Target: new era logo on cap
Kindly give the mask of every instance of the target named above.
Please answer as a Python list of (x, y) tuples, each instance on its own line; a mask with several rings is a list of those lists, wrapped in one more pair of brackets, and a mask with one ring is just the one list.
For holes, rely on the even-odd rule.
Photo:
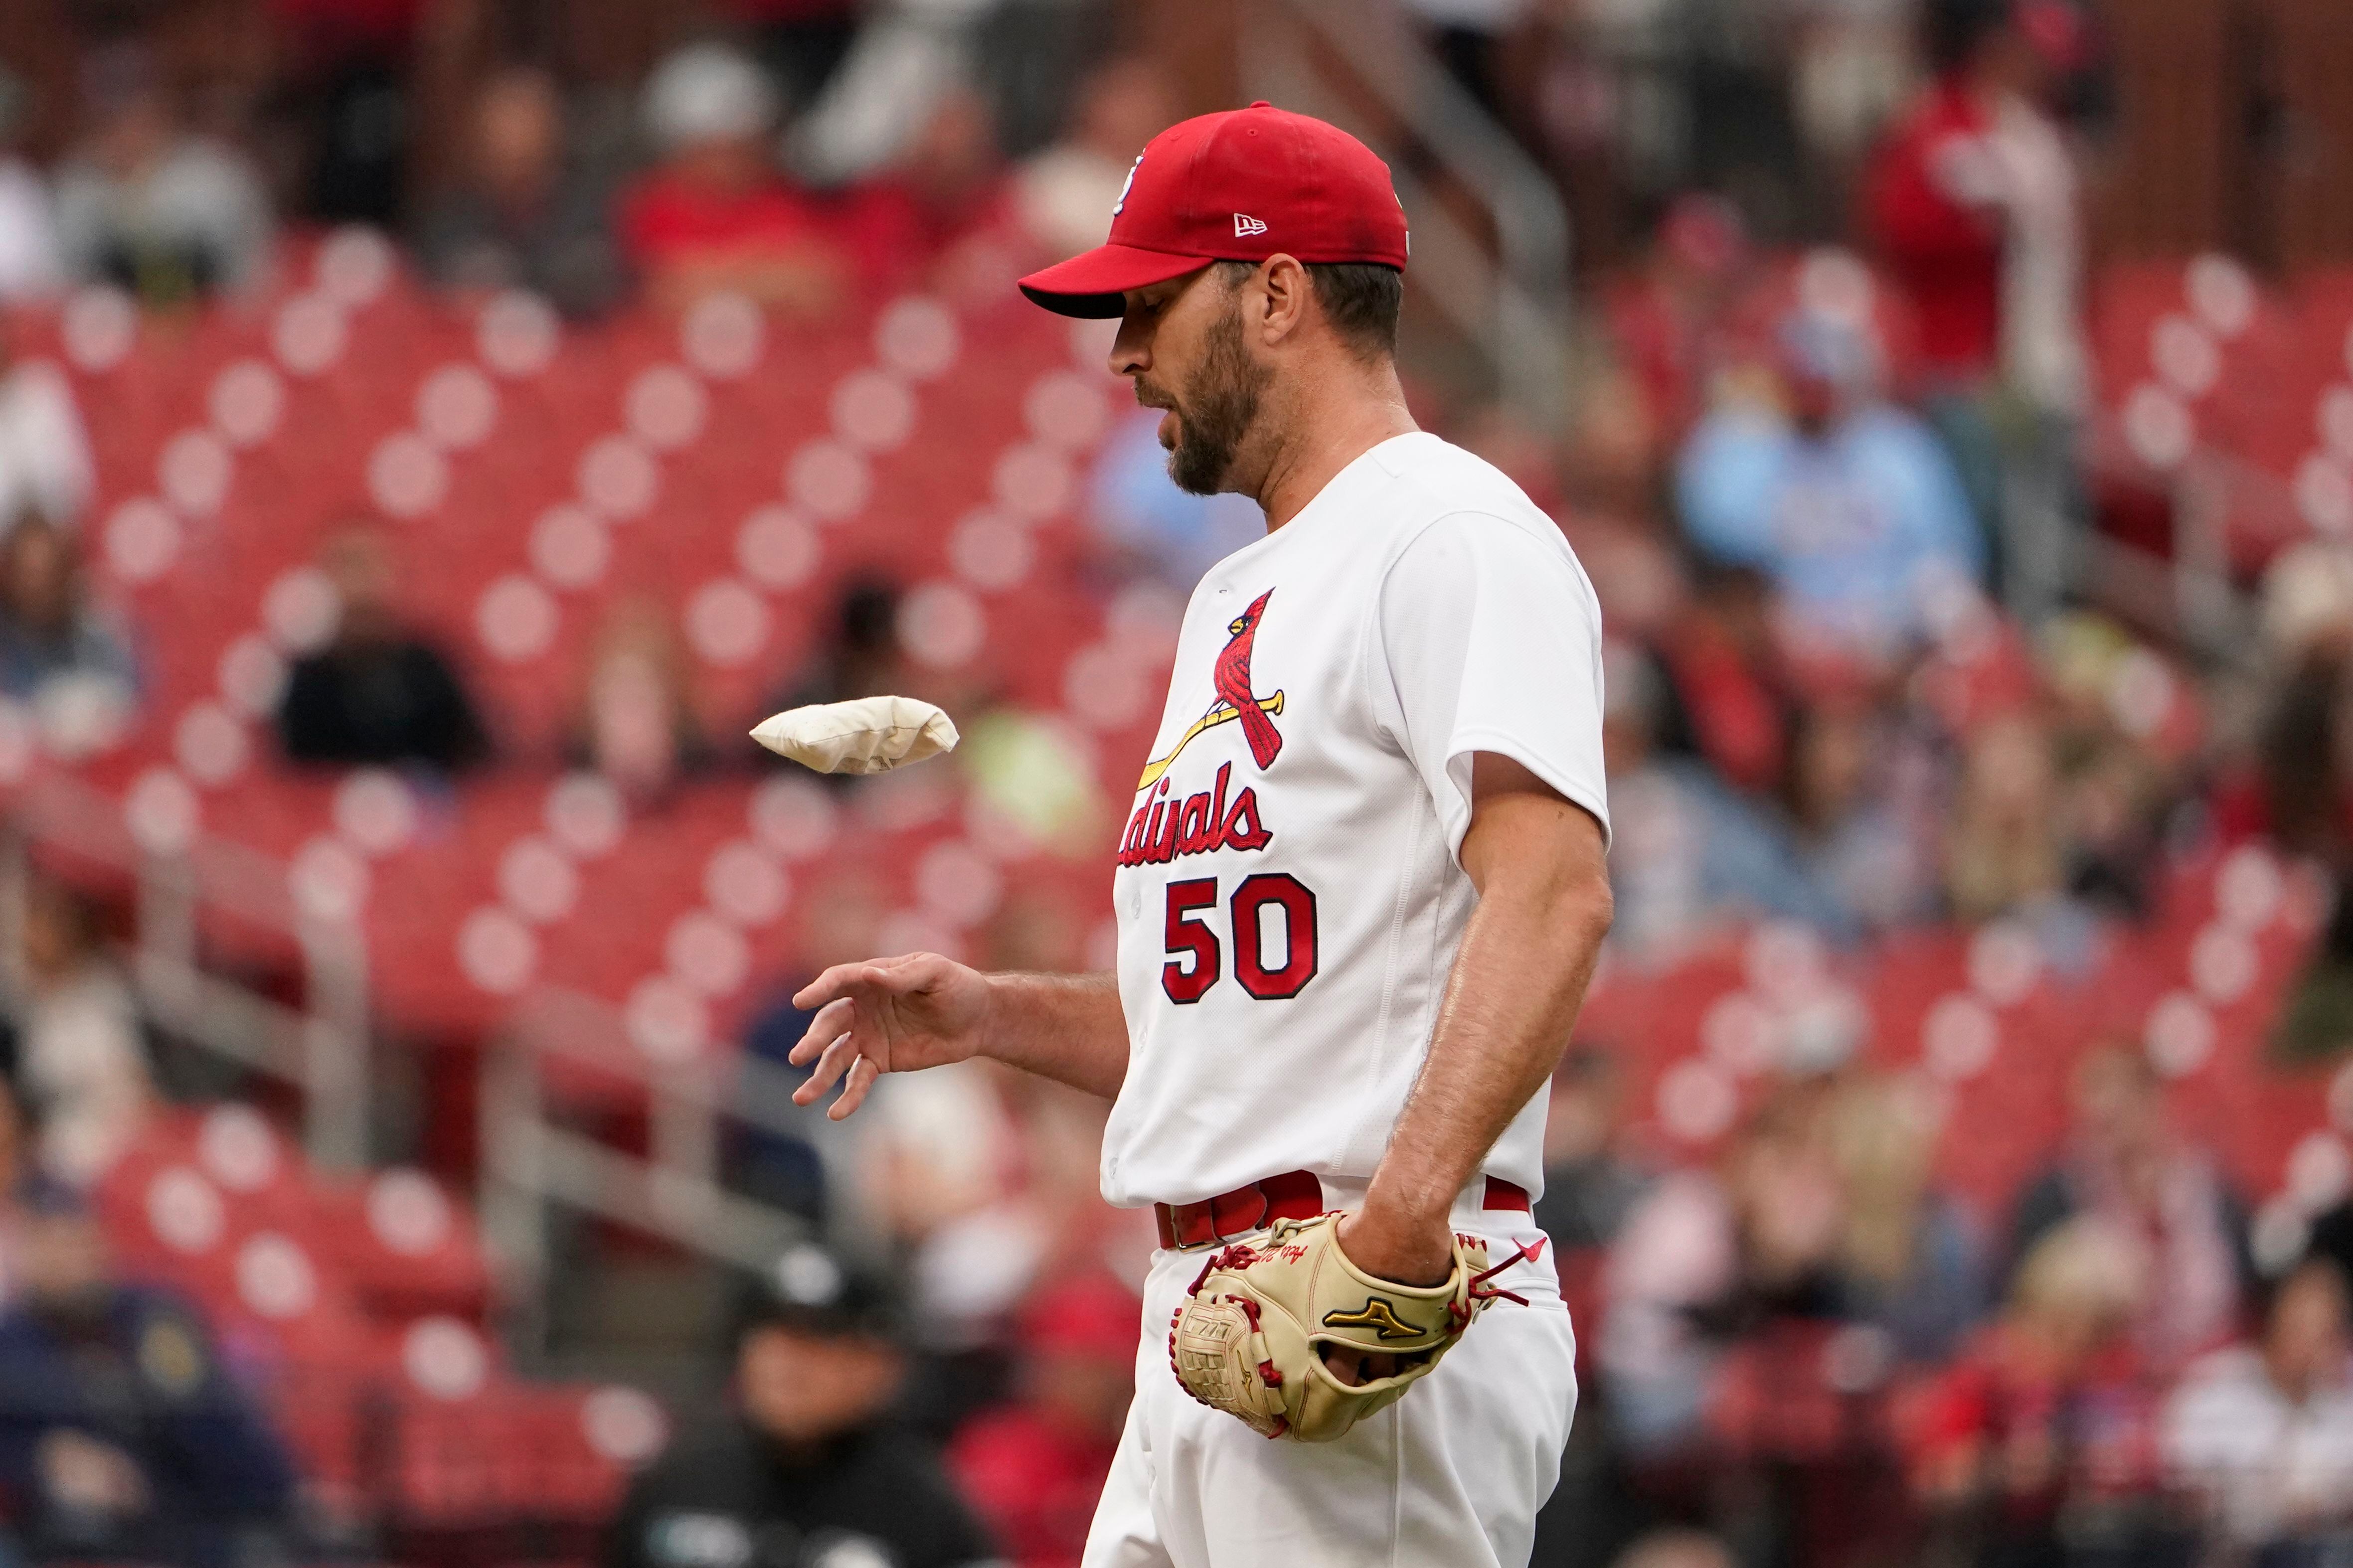
[(1240, 237), (1266, 234), (1269, 226), (1259, 219), (1238, 212), (1233, 215), (1235, 237)]

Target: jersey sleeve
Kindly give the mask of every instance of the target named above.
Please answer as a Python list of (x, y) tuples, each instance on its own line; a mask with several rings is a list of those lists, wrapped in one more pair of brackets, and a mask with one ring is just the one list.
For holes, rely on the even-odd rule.
[(1598, 820), (1607, 839), (1609, 829), (1600, 730), (1603, 699), (1599, 610), (1590, 586), (1566, 547), (1504, 518), (1465, 512), (1439, 520), (1405, 546), (1384, 579), (1377, 609), (1371, 676), (1375, 703), (1431, 795), (1452, 854), (1457, 855), (1471, 818), (1472, 756), (1482, 751), (1509, 756)]

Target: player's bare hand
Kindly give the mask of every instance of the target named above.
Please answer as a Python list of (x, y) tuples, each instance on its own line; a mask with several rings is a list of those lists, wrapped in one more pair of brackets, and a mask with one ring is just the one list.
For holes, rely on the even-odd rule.
[(986, 975), (935, 953), (918, 953), (830, 968), (795, 995), (795, 1006), (817, 1009), (807, 1031), (788, 1055), (791, 1064), (815, 1068), (793, 1096), (797, 1104), (814, 1105), (837, 1080), (843, 1088), (827, 1114), (837, 1121), (856, 1111), (881, 1073), (917, 1070), (967, 1059), (979, 1050), (988, 1020), (991, 993)]
[(1362, 1271), (1399, 1285), (1431, 1286), (1448, 1279), (1454, 1264), (1454, 1239), (1443, 1214), (1431, 1223), (1414, 1220), (1369, 1205), (1344, 1216), (1334, 1237), (1349, 1261)]
[[(1404, 1285), (1432, 1285), (1446, 1279), (1454, 1267), (1453, 1237), (1442, 1218), (1433, 1226), (1409, 1221), (1372, 1206), (1344, 1216), (1335, 1238), (1349, 1261), (1366, 1273)], [(1340, 1383), (1352, 1386), (1397, 1374), (1407, 1363), (1398, 1355), (1362, 1351), (1346, 1345), (1327, 1343), (1321, 1352), (1326, 1367)]]

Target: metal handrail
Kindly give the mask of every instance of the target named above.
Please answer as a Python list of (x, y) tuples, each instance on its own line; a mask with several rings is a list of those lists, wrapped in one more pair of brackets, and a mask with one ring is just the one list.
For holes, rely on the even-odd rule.
[(1389, 160), (1415, 230), (1415, 272), (1428, 297), (1480, 350), (1493, 366), (1504, 402), (1539, 431), (1557, 431), (1565, 418), (1567, 403), (1570, 229), (1567, 210), (1551, 180), (1412, 36), (1391, 7), (1356, 0), (1282, 0), (1279, 5), (1246, 7), (1240, 39), (1242, 71), (1252, 90), (1302, 104), (1377, 142), (1378, 130), (1360, 124), (1334, 93), (1323, 88), (1288, 29), (1268, 24), (1267, 13), (1280, 11), (1330, 51), (1463, 189), (1477, 196), (1494, 227), (1495, 257), (1444, 208), (1395, 155)]
[[(41, 842), (131, 876), (136, 888), (137, 925), (129, 978), (145, 1013), (175, 1037), (303, 1089), (305, 1153), (323, 1169), (357, 1169), (367, 1162), (370, 1113), (369, 978), (364, 937), (353, 924), (317, 918), (291, 897), (284, 866), (269, 855), (198, 832), (171, 852), (144, 847), (126, 825), (121, 802), (68, 773), (47, 772), (25, 783), (6, 808), (9, 852), (4, 878), (5, 964), (16, 994), (24, 993), (22, 902), (26, 880), (26, 848)], [(301, 958), (305, 1007), (296, 1009), (202, 969), (197, 961), (197, 913), (207, 906), (286, 938)]]
[[(548, 1208), (556, 1204), (664, 1238), (712, 1260), (751, 1270), (768, 1265), (789, 1243), (814, 1234), (807, 1220), (725, 1188), (719, 1167), (725, 1127), (732, 1123), (810, 1142), (836, 1179), (828, 1184), (846, 1200), (828, 1206), (835, 1246), (856, 1254), (875, 1232), (856, 1211), (854, 1184), (840, 1178), (850, 1132), (790, 1104), (797, 1077), (758, 1058), (738, 1054), (723, 1065), (700, 1056), (676, 1063), (655, 1063), (632, 1043), (622, 1010), (591, 994), (544, 985), (525, 997), (482, 1060), (479, 1105), (482, 1152), (478, 1207), (488, 1240), (508, 1270), (509, 1299), (524, 1308), (518, 1338), (544, 1332), (550, 1270), (546, 1249)], [(643, 1097), (648, 1111), (649, 1150), (640, 1157), (562, 1124), (552, 1075), (568, 1068)]]

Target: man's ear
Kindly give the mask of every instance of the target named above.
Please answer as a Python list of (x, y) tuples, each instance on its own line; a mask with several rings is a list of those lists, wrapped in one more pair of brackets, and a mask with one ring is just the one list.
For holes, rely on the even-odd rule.
[(1260, 265), (1257, 280), (1263, 298), (1262, 312), (1256, 323), (1263, 342), (1271, 346), (1295, 333), (1304, 323), (1312, 308), (1313, 281), (1303, 264), (1287, 254), (1278, 254)]

